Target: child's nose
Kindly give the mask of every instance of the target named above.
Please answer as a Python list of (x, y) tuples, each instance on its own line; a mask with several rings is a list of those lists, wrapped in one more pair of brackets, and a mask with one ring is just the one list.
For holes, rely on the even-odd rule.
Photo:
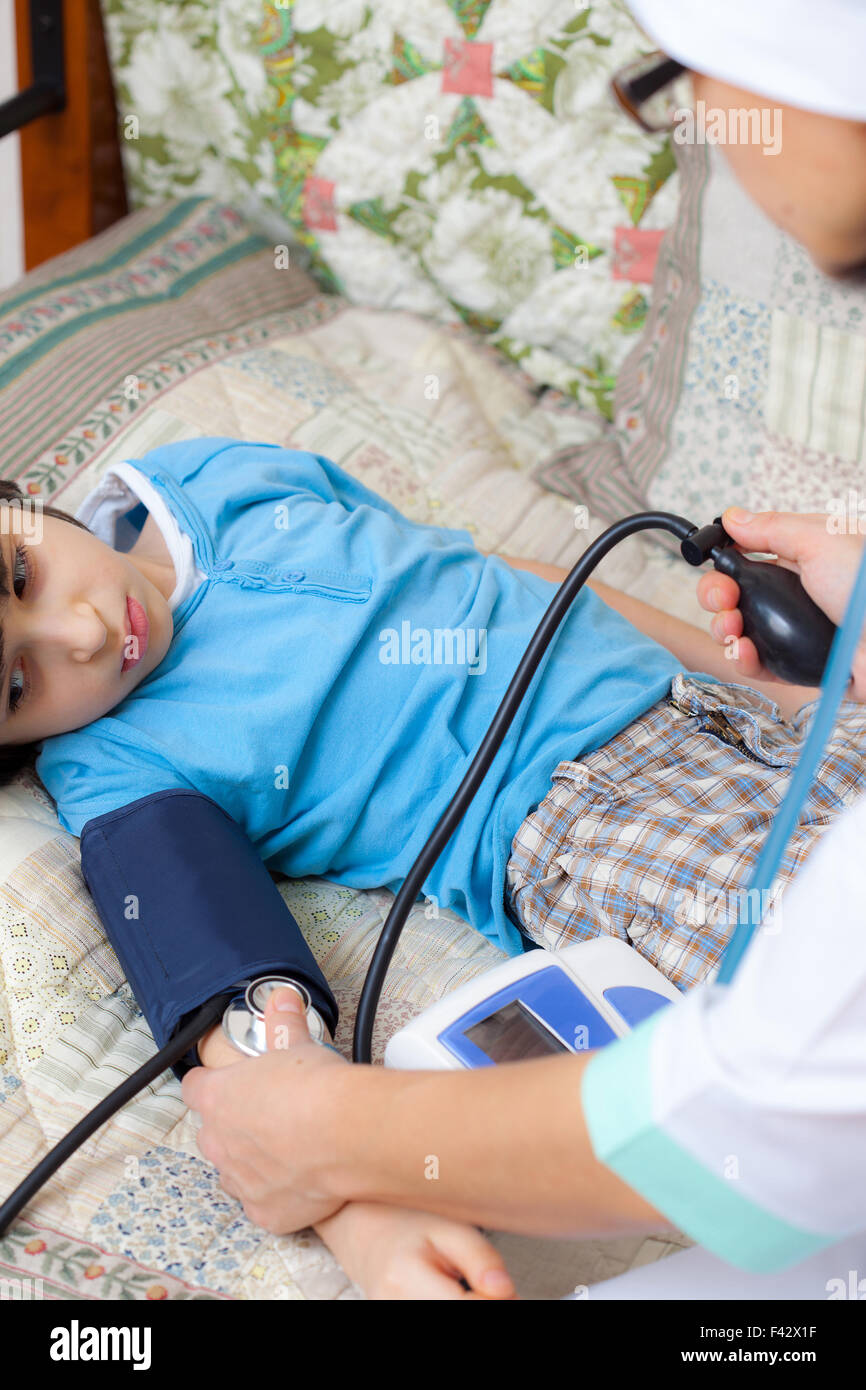
[[(98, 655), (110, 641), (112, 633), (108, 625), (91, 605), (82, 603), (74, 611), (75, 615), (74, 624), (68, 636), (73, 652), (80, 652), (83, 660), (89, 660)], [(118, 633), (118, 644), (121, 637)]]
[[(67, 606), (48, 609), (32, 618), (31, 638), (60, 654), (84, 662), (92, 660), (111, 642), (113, 630), (91, 604), (81, 601)], [(119, 654), (122, 637), (118, 630), (116, 637)]]

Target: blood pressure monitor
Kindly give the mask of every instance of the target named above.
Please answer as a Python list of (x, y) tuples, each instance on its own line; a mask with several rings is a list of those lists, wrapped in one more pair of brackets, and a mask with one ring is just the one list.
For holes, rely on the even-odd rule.
[(472, 1068), (597, 1048), (613, 1041), (648, 1016), (680, 997), (680, 991), (632, 947), (606, 936), (555, 951), (536, 949), (508, 960), (463, 985), (419, 1015), (390, 1039), (385, 1050), (385, 1065), (399, 1069)]

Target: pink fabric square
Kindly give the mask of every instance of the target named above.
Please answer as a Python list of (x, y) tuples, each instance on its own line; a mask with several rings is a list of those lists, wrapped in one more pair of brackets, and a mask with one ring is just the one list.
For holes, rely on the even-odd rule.
[(666, 229), (644, 229), (628, 226), (617, 226), (615, 230), (615, 242), (612, 278), (616, 280), (626, 280), (634, 282), (652, 283), (661, 240), (666, 233)]
[(303, 194), (303, 218), (307, 227), (312, 229), (334, 231), (338, 230), (333, 199), (335, 188), (335, 182), (320, 177), (310, 176), (305, 179)]
[(445, 46), (442, 91), (481, 96), (493, 96), (492, 65), (493, 44), (445, 38)]

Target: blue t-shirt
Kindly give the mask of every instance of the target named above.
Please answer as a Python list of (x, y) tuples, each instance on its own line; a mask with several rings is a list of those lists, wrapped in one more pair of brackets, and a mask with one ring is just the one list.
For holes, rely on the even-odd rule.
[[(107, 715), (83, 728), (44, 740), (35, 765), (66, 829), (78, 836), (87, 821), (161, 789), (185, 787), (209, 796), (243, 827), (266, 866), (294, 878), (313, 874), (352, 887), (398, 890), (468, 768), (556, 586), (477, 550), (468, 531), (414, 523), (326, 457), (273, 445), (201, 438), (158, 448), (136, 462), (192, 541), (197, 566), (208, 577), (175, 609), (172, 641), (162, 663)], [(667, 693), (680, 661), (584, 589), (553, 639), (480, 790), (423, 885), (424, 896), (455, 912), (512, 955), (523, 949), (519, 933), (504, 911), (505, 870), (514, 834), (532, 806), (546, 796), (556, 764), (596, 749)]]

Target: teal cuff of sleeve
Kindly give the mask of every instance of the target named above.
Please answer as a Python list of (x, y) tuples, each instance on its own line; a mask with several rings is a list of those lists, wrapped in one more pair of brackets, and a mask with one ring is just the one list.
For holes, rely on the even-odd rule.
[(625, 1036), (599, 1050), (590, 1060), (583, 1075), (582, 1099), (585, 1118), (595, 1156), (694, 1241), (736, 1267), (753, 1272), (772, 1272), (797, 1263), (840, 1239), (839, 1235), (818, 1235), (792, 1226), (736, 1190), (736, 1182), (714, 1174), (675, 1141), (653, 1120), (651, 1054), (653, 1035), (667, 1011), (663, 1010), (645, 1020)]

